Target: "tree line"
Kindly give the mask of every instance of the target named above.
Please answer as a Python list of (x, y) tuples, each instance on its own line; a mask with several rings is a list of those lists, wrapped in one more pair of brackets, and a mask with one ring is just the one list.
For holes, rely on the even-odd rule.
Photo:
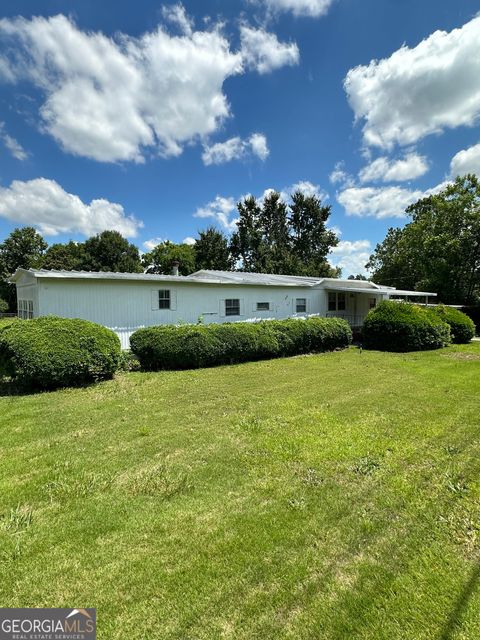
[(371, 277), (374, 282), (403, 289), (436, 292), (440, 301), (449, 304), (478, 304), (480, 300), (480, 183), (475, 175), (469, 174), (455, 180), (438, 193), (421, 199), (407, 208), (406, 212), (411, 221), (402, 228), (390, 228), (384, 240), (377, 245), (366, 266), (371, 272)]
[[(340, 277), (340, 270), (332, 267), (327, 260), (330, 250), (338, 244), (338, 236), (326, 226), (332, 209), (322, 204), (319, 198), (298, 192), (293, 194), (289, 203), (285, 203), (277, 192), (270, 192), (262, 200), (249, 196), (238, 203), (238, 229), (229, 237), (213, 227), (200, 231), (193, 245), (163, 242), (142, 255), (138, 248), (115, 231), (105, 231), (82, 242), (55, 243), (49, 246), (33, 227), (16, 228), (0, 246), (0, 313), (9, 308), (15, 310), (15, 291), (5, 280), (17, 267), (73, 270), (158, 273), (170, 274), (174, 263), (178, 261), (180, 275), (188, 275), (199, 269), (227, 270), (325, 277)], [(478, 304), (480, 300), (480, 183), (475, 175), (469, 174), (457, 179), (438, 193), (420, 199), (405, 210), (410, 220), (403, 228), (390, 228), (384, 240), (377, 245), (366, 266), (374, 282), (402, 289), (437, 292), (439, 301), (450, 304)], [(351, 278), (364, 279), (360, 274)]]
[(293, 194), (289, 203), (285, 203), (279, 194), (271, 191), (262, 200), (249, 196), (238, 203), (238, 229), (229, 237), (212, 226), (199, 232), (194, 244), (176, 244), (166, 240), (144, 254), (117, 231), (106, 230), (82, 242), (55, 243), (49, 246), (41, 234), (32, 227), (17, 228), (0, 245), (0, 312), (15, 309), (15, 290), (6, 280), (18, 267), (69, 270), (170, 274), (175, 263), (179, 263), (179, 274), (188, 275), (200, 269), (239, 270), (253, 272), (298, 275), (340, 277), (340, 271), (329, 264), (327, 258), (330, 249), (338, 244), (338, 237), (326, 226), (332, 207), (323, 205), (319, 198), (298, 192)]

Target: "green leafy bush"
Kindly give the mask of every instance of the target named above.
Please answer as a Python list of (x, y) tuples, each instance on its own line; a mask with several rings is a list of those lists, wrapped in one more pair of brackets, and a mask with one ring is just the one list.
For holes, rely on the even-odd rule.
[(466, 314), (454, 308), (448, 307), (444, 305), (437, 305), (434, 309), (439, 318), (450, 326), (452, 341), (455, 343), (468, 343), (475, 335), (475, 323)]
[(5, 318), (0, 318), (0, 331), (13, 323), (18, 321), (18, 317), (3, 317)]
[(13, 322), (0, 331), (0, 374), (11, 376), (23, 385), (40, 388), (52, 388), (76, 385), (113, 377), (119, 365), (120, 353), (120, 341), (114, 332), (102, 326), (81, 319), (67, 319), (51, 316), (29, 320)]
[(7, 301), (2, 298), (0, 298), (0, 313), (7, 313), (9, 308), (9, 305)]
[(407, 303), (402, 303), (391, 301), (385, 301), (369, 312), (364, 322), (362, 333), (363, 337), (363, 344), (366, 348), (401, 352), (442, 348), (451, 342), (450, 329), (449, 325), (440, 318), (434, 309)]
[(121, 371), (127, 372), (138, 371), (141, 369), (139, 360), (129, 349), (121, 351), (118, 368)]
[(310, 318), (306, 320), (296, 319), (277, 321), (263, 321), (255, 323), (234, 323), (202, 325), (158, 326), (138, 330), (130, 338), (131, 349), (140, 361), (142, 368), (149, 370), (198, 368), (292, 355), (311, 352), (319, 352), (348, 346), (351, 342), (351, 331), (349, 325), (342, 319)]

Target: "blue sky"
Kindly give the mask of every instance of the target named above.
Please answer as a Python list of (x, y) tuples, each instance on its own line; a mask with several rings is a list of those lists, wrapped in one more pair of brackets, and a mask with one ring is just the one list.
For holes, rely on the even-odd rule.
[(480, 172), (480, 24), (478, 0), (261, 0), (211, 0), (166, 4), (155, 2), (46, 0), (36, 1), (2, 0), (0, 19), (0, 239), (17, 226), (34, 224), (50, 242), (80, 239), (106, 228), (117, 228), (144, 250), (161, 238), (180, 242), (213, 223), (229, 233), (235, 226), (235, 202), (246, 193), (261, 196), (269, 187), (287, 193), (295, 186), (319, 194), (332, 208), (330, 225), (339, 230), (341, 241), (330, 260), (342, 266), (344, 276), (360, 271), (376, 242), (382, 240), (388, 227), (405, 224), (404, 208), (430, 190), (438, 189), (456, 173)]

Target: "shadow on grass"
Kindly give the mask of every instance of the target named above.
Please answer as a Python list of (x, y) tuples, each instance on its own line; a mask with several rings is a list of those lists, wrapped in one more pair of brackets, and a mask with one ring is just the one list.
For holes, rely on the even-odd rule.
[(17, 396), (21, 396), (32, 395), (36, 393), (36, 391), (25, 387), (20, 385), (12, 380), (8, 378), (0, 378), (0, 397)]
[(46, 388), (27, 386), (9, 378), (0, 378), (0, 397), (28, 396), (40, 394), (51, 393), (67, 389), (76, 389), (92, 387), (99, 383), (93, 381), (88, 383), (63, 387), (58, 387)]
[(469, 579), (460, 593), (450, 614), (444, 629), (439, 636), (439, 640), (451, 640), (456, 632), (461, 628), (464, 616), (470, 601), (479, 583), (480, 577), (480, 563), (477, 562), (472, 571)]

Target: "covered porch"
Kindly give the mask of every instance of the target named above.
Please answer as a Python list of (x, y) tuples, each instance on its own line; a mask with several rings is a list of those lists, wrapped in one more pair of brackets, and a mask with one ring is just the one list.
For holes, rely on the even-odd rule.
[(352, 286), (332, 286), (326, 290), (326, 317), (335, 317), (345, 319), (353, 329), (362, 327), (365, 318), (369, 311), (374, 308), (383, 300), (394, 300), (412, 302), (423, 304), (435, 303), (436, 294), (431, 292), (423, 292), (400, 290), (390, 287), (384, 287), (367, 282), (362, 286), (356, 286), (352, 280)]

